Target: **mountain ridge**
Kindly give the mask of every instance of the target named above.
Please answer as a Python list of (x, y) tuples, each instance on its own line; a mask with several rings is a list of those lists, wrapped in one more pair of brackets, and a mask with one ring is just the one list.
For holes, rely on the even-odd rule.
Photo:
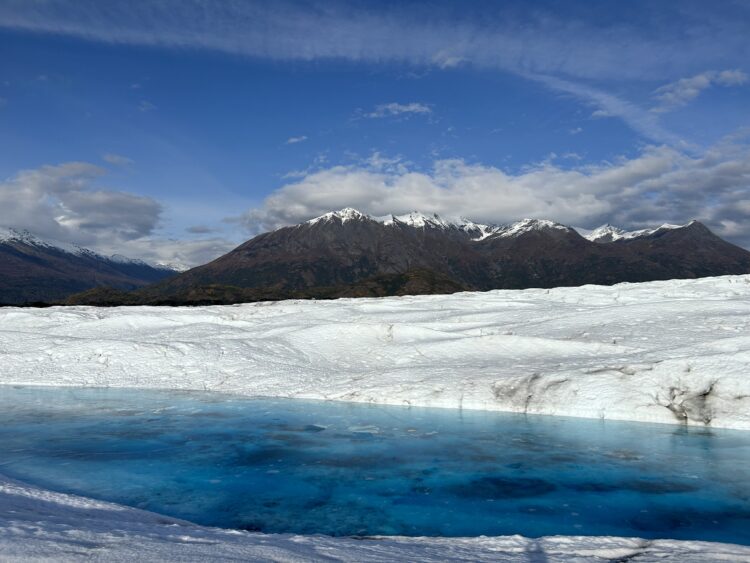
[(608, 242), (590, 240), (573, 228), (548, 220), (526, 219), (507, 225), (487, 225), (419, 213), (374, 217), (346, 207), (298, 224), (262, 233), (215, 260), (138, 291), (128, 299), (109, 293), (104, 300), (91, 293), (73, 303), (116, 304), (118, 299), (135, 304), (203, 304), (298, 298), (323, 298), (442, 293), (466, 290), (514, 289), (646, 281), (748, 273), (750, 269), (750, 253), (719, 238), (699, 222), (648, 229)]
[[(750, 273), (750, 253), (719, 238), (697, 220), (683, 225), (665, 224), (655, 228), (627, 231), (606, 224), (594, 230), (576, 229), (547, 219), (526, 219), (503, 225), (488, 225), (465, 219), (413, 212), (400, 215), (372, 216), (349, 207), (258, 235), (212, 261), (178, 274), (142, 262), (117, 255), (106, 257), (77, 245), (55, 246), (23, 231), (0, 232), (0, 302), (19, 303), (37, 301), (100, 305), (141, 304), (215, 304), (299, 298), (327, 298), (444, 293), (469, 290), (514, 289), (646, 281)], [(47, 261), (54, 273), (39, 271), (39, 261)], [(16, 292), (7, 287), (15, 274)], [(9, 263), (18, 266), (9, 273)]]
[(78, 245), (42, 239), (29, 231), (3, 227), (0, 231), (0, 304), (17, 305), (39, 302), (48, 303), (60, 301), (73, 294), (93, 288), (103, 286), (124, 290), (136, 289), (176, 274), (175, 270), (164, 266), (152, 265), (138, 259), (133, 259), (120, 255), (105, 256), (92, 250)]

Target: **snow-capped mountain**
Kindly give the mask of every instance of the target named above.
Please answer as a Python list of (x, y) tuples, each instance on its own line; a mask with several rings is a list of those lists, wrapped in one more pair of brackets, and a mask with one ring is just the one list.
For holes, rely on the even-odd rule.
[(472, 240), (483, 240), (491, 236), (504, 237), (513, 237), (532, 231), (551, 228), (566, 231), (572, 230), (571, 228), (549, 220), (527, 219), (504, 225), (490, 225), (477, 223), (465, 218), (446, 218), (436, 214), (426, 214), (416, 211), (401, 215), (371, 216), (352, 208), (345, 208), (341, 210), (330, 212), (305, 222), (304, 224), (311, 225), (329, 222), (339, 222), (343, 224), (349, 221), (366, 220), (379, 222), (386, 226), (396, 226), (401, 225), (421, 229), (427, 229), (457, 230), (468, 234)]
[(577, 229), (578, 232), (588, 240), (593, 242), (604, 243), (614, 242), (620, 240), (628, 240), (638, 238), (647, 237), (663, 231), (679, 229), (689, 226), (696, 221), (692, 221), (685, 225), (664, 224), (655, 228), (629, 231), (607, 224), (601, 226), (591, 231), (584, 229)]
[[(722, 240), (698, 222), (631, 233), (605, 226), (583, 237), (577, 230), (549, 220), (525, 219), (506, 225), (486, 225), (461, 218), (453, 219), (418, 212), (375, 217), (347, 207), (295, 225), (259, 235), (216, 260), (135, 293), (128, 303), (220, 303), (305, 297), (372, 296), (453, 292), (463, 290), (567, 286), (699, 277), (750, 272), (750, 252)], [(612, 243), (604, 243), (607, 235)]]
[(118, 264), (144, 266), (158, 269), (167, 270), (171, 272), (180, 271), (179, 269), (166, 264), (159, 263), (155, 264), (150, 264), (140, 259), (127, 257), (121, 254), (105, 255), (99, 253), (95, 251), (76, 244), (50, 240), (41, 239), (27, 230), (22, 230), (11, 228), (0, 228), (0, 244), (9, 243), (18, 243), (39, 248), (44, 248), (59, 251), (81, 257), (88, 257)]
[(50, 302), (60, 300), (74, 293), (101, 286), (123, 289), (134, 289), (176, 274), (174, 269), (151, 265), (141, 260), (129, 258), (121, 255), (105, 256), (94, 251), (77, 245), (42, 239), (25, 230), (2, 228), (0, 232), (0, 304), (16, 304), (34, 302)]

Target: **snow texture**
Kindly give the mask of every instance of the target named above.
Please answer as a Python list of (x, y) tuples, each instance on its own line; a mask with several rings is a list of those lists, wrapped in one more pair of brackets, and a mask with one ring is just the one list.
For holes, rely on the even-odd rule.
[(386, 298), (267, 302), (230, 306), (166, 308), (138, 307), (115, 308), (71, 307), (0, 309), (0, 381), (6, 384), (73, 385), (213, 390), (256, 396), (287, 397), (506, 411), (750, 429), (750, 275), (618, 285)]
[(403, 537), (337, 538), (321, 536), (269, 535), (203, 527), (164, 516), (118, 505), (49, 491), (26, 485), (0, 476), (0, 560), (66, 561), (104, 561), (108, 562), (159, 561), (205, 562), (210, 561), (264, 561), (287, 562), (325, 561), (370, 562), (413, 561), (494, 561), (540, 563), (596, 561), (622, 562), (636, 560), (640, 563), (695, 563), (709, 561), (750, 562), (750, 548), (716, 543), (601, 537), (553, 537), (530, 539), (519, 536), (464, 538), (407, 538)]

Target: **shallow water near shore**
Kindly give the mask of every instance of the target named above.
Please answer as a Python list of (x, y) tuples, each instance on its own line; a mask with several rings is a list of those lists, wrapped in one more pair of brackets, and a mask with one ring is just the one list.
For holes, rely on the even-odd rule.
[(750, 545), (750, 432), (462, 410), (414, 408), (300, 400), (256, 399), (209, 393), (123, 389), (0, 387), (0, 473), (43, 487), (121, 503), (209, 525), (277, 533), (350, 535), (464, 536), (520, 534), (532, 537), (551, 535), (607, 535), (709, 540)]

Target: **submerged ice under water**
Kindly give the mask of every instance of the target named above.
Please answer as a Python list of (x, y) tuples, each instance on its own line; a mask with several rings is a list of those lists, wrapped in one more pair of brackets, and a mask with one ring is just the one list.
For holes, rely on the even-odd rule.
[(216, 394), (137, 390), (0, 387), (0, 473), (51, 489), (113, 501), (209, 525), (261, 531), (340, 535), (474, 536), (481, 535), (604, 535), (697, 539), (750, 544), (750, 433), (662, 425), (440, 409), (377, 406), (319, 401), (250, 399)]

